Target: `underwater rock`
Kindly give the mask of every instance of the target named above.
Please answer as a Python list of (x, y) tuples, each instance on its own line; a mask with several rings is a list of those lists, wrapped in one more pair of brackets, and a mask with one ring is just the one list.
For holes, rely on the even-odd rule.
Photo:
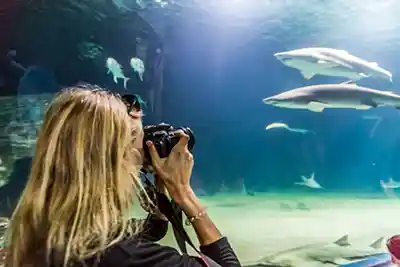
[(2, 159), (0, 173), (0, 187), (7, 183), (7, 180), (13, 168), (14, 160), (26, 156), (32, 156), (36, 142), (36, 135), (38, 130), (41, 125), (45, 107), (48, 102), (53, 98), (53, 94), (41, 94), (37, 95), (9, 96), (4, 97), (0, 97), (0, 158)]
[(0, 248), (3, 248), (4, 246), (4, 239), (5, 233), (8, 227), (9, 223), (9, 218), (5, 217), (0, 217)]
[(301, 202), (297, 203), (296, 209), (299, 210), (309, 211), (310, 209), (311, 208), (307, 207), (305, 203)]
[(279, 206), (280, 210), (287, 211), (292, 211), (292, 208), (289, 204), (285, 203), (280, 203)]
[(248, 190), (247, 190), (246, 194), (249, 196), (255, 196), (256, 193), (254, 191)]

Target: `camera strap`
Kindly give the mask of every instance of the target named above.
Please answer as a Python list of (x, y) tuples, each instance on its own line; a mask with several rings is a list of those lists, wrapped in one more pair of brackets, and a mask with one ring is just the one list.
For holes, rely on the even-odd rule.
[(187, 254), (186, 242), (198, 253), (201, 253), (196, 247), (191, 240), (189, 236), (183, 226), (183, 213), (179, 206), (174, 202), (169, 200), (167, 196), (161, 193), (157, 193), (158, 202), (158, 206), (160, 210), (167, 218), (171, 223), (173, 227), (174, 236), (181, 252)]
[(173, 227), (174, 235), (175, 238), (180, 250), (182, 254), (187, 254), (186, 242), (197, 252), (204, 263), (208, 267), (222, 267), (220, 265), (210, 258), (202, 253), (194, 244), (187, 233), (183, 226), (182, 214), (183, 213), (180, 207), (174, 202), (169, 200), (167, 196), (161, 193), (157, 193), (158, 205), (160, 210), (167, 218), (171, 223)]

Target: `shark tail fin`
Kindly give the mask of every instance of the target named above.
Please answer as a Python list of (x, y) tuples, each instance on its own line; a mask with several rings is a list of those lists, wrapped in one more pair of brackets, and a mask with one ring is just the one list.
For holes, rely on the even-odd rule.
[(334, 242), (333, 243), (339, 246), (349, 246), (351, 245), (348, 239), (348, 235), (344, 235), (346, 236), (343, 236)]
[(371, 248), (378, 249), (382, 248), (382, 244), (384, 239), (385, 238), (381, 237), (375, 241), (371, 244), (370, 245)]
[(131, 79), (129, 77), (125, 77), (124, 80), (124, 88), (127, 89), (127, 82)]

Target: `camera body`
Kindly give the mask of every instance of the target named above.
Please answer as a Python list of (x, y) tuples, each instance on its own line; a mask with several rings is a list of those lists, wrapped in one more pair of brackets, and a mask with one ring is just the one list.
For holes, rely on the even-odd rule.
[(191, 152), (195, 144), (195, 138), (193, 132), (190, 128), (186, 127), (181, 127), (175, 128), (168, 124), (162, 123), (155, 125), (150, 125), (144, 126), (144, 145), (143, 145), (145, 156), (145, 161), (151, 162), (151, 157), (146, 144), (147, 141), (151, 141), (155, 146), (160, 158), (168, 157), (172, 149), (179, 141), (180, 137), (175, 135), (178, 130), (183, 131), (189, 137), (188, 144), (188, 148)]

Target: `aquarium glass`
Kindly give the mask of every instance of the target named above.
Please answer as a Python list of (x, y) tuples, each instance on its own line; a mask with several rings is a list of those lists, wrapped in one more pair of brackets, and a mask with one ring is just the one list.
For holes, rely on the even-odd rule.
[[(190, 183), (221, 232), (228, 237), (244, 266), (312, 267), (327, 266), (376, 266), (371, 261), (388, 259), (386, 240), (399, 233), (400, 190), (400, 74), (398, 70), (400, 35), (400, 2), (392, 0), (373, 1), (217, 0), (63, 0), (57, 1), (41, 0), (19, 1), (4, 0), (0, 4), (0, 218), (7, 223), (28, 178), (37, 132), (41, 126), (46, 106), (60, 89), (78, 84), (93, 84), (119, 94), (138, 94), (144, 109), (144, 125), (168, 123), (176, 127), (191, 127), (197, 141), (192, 151), (196, 162)], [(161, 243), (177, 247), (171, 228)], [(191, 237), (197, 242), (192, 227), (185, 226)], [(131, 212), (139, 217), (146, 213)]]

